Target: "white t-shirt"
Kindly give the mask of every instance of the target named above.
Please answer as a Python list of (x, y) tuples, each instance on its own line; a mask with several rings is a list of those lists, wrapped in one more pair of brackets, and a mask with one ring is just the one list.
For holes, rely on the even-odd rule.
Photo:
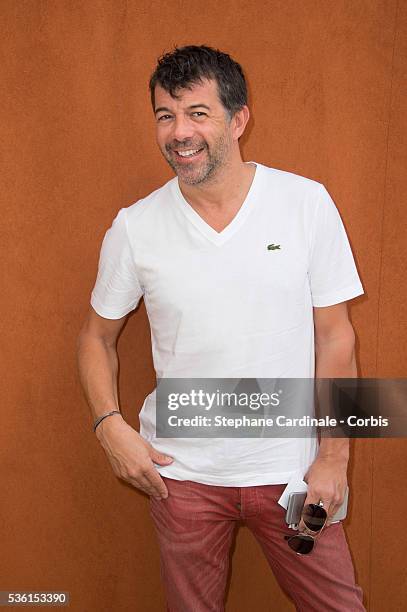
[[(328, 306), (359, 296), (363, 291), (343, 224), (333, 201), (323, 185), (311, 179), (256, 163), (256, 172), (246, 199), (230, 224), (219, 233), (208, 225), (183, 197), (176, 177), (140, 201), (120, 210), (106, 234), (101, 249), (98, 274), (91, 298), (92, 307), (102, 318), (117, 319), (132, 311), (143, 295), (150, 323), (154, 366), (158, 378), (309, 378), (315, 375), (313, 306)], [(170, 478), (224, 486), (245, 486), (286, 483), (295, 472), (307, 469), (317, 453), (317, 439), (310, 438), (155, 438), (155, 396), (154, 392), (146, 398), (140, 414), (140, 434), (158, 450), (175, 458), (170, 466), (156, 466), (161, 474)], [(267, 249), (271, 243), (280, 248)]]

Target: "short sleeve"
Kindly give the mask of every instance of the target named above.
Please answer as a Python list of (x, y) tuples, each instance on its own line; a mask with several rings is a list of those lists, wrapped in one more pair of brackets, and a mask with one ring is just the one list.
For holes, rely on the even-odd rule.
[(313, 306), (318, 307), (330, 306), (353, 298), (364, 293), (363, 288), (356, 267), (347, 235), (339, 213), (333, 201), (324, 185), (320, 184), (317, 205), (313, 225), (311, 240), (309, 266), (308, 272)]
[(136, 268), (127, 230), (126, 213), (124, 207), (119, 212), (104, 237), (100, 253), (98, 270), (96, 282), (91, 295), (91, 305), (100, 316), (110, 319), (118, 319), (124, 316), (134, 309), (142, 296), (143, 292), (137, 277)]

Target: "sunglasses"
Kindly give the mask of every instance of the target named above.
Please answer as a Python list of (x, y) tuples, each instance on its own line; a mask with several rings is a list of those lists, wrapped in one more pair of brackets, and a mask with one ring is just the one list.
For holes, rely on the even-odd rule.
[(311, 553), (314, 547), (316, 538), (322, 530), (327, 521), (327, 513), (321, 502), (318, 504), (309, 504), (304, 506), (301, 517), (307, 529), (317, 534), (315, 536), (304, 533), (299, 533), (292, 536), (286, 535), (285, 537), (291, 549), (299, 555), (305, 555)]

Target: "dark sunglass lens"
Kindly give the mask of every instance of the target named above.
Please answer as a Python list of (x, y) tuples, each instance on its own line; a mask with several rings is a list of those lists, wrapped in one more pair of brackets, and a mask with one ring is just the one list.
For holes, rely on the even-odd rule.
[(288, 543), (292, 550), (299, 554), (308, 554), (312, 551), (314, 544), (314, 539), (308, 536), (304, 535), (296, 535), (289, 539)]
[(303, 510), (302, 517), (305, 525), (312, 531), (319, 531), (324, 525), (326, 521), (327, 517), (326, 510), (322, 507), (316, 504), (308, 504)]

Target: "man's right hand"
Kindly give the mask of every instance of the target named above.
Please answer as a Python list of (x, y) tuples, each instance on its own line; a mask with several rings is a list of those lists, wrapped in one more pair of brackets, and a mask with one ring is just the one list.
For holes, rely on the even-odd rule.
[(168, 497), (168, 490), (153, 463), (166, 466), (172, 464), (173, 458), (158, 452), (134, 429), (119, 415), (113, 415), (102, 421), (96, 430), (96, 434), (107, 455), (116, 476), (128, 482), (154, 498), (160, 500)]

